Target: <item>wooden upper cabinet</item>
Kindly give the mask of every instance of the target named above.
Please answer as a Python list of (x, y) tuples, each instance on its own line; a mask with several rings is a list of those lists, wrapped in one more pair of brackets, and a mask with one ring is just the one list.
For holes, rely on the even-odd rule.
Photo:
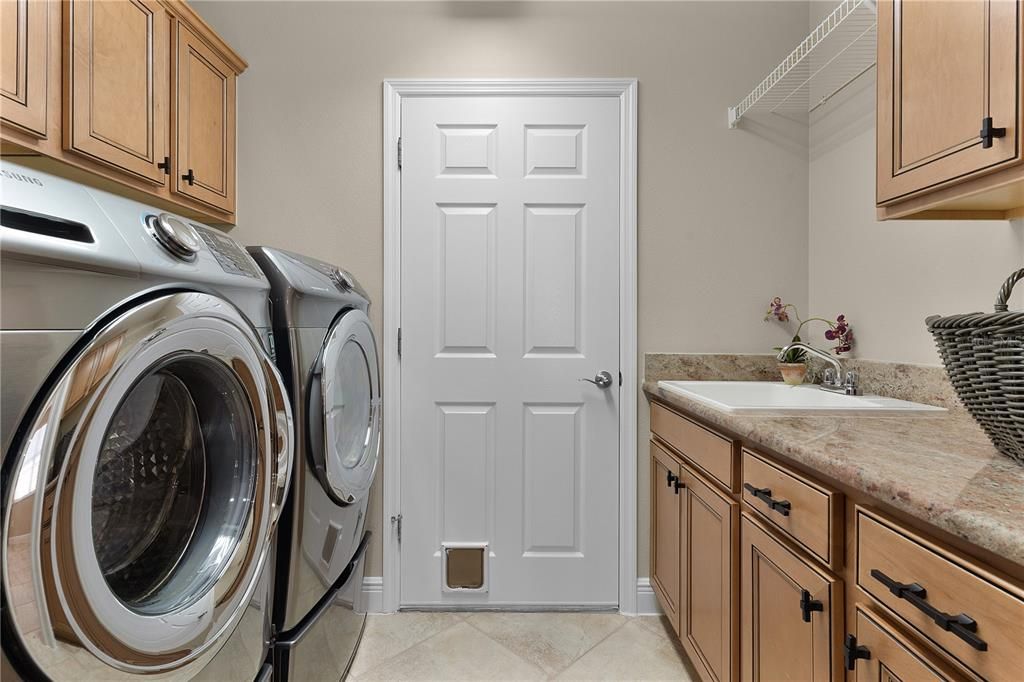
[[(877, 201), (881, 205), (930, 192), (996, 171), (1021, 160), (1019, 132), (1021, 3), (1005, 0), (883, 0), (878, 6)], [(982, 130), (1004, 129), (1002, 135), (982, 136)]]
[(684, 465), (681, 471), (683, 487), (680, 492), (681, 502), (681, 555), (679, 633), (683, 646), (705, 682), (731, 682), (736, 679), (736, 602), (735, 597), (739, 504), (703, 481), (695, 471)]
[(167, 150), (167, 134), (169, 83), (169, 17), (160, 3), (153, 0), (122, 0), (117, 2), (72, 0), (64, 5), (65, 27), (64, 148), (83, 155), (155, 184), (164, 185), (167, 175), (163, 166)]
[(0, 111), (3, 121), (32, 136), (45, 138), (47, 133), (47, 113), (48, 5), (40, 0), (0, 0), (0, 88)]
[(651, 585), (661, 606), (674, 629), (679, 633), (680, 565), (680, 502), (679, 485), (680, 463), (658, 444), (651, 442), (651, 540)]
[(235, 189), (236, 123), (235, 113), (236, 75), (232, 67), (184, 24), (177, 25), (177, 42), (175, 60), (175, 84), (176, 96), (173, 121), (175, 131), (174, 176), (174, 191), (228, 212), (234, 212)]
[(744, 513), (741, 517), (740, 643), (742, 679), (746, 681), (802, 680), (808, 682), (820, 682), (842, 679), (840, 647), (836, 646), (843, 622), (842, 581), (815, 566), (781, 543)]

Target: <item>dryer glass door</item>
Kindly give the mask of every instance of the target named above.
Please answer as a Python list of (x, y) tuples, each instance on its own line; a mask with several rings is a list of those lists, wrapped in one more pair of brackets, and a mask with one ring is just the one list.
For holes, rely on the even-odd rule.
[(310, 454), (316, 471), (328, 495), (338, 503), (351, 504), (366, 497), (372, 482), (379, 454), (380, 428), (380, 398), (378, 364), (375, 341), (368, 317), (360, 309), (350, 309), (336, 319), (328, 333), (310, 382), (309, 421)]
[(30, 660), (48, 677), (58, 679), (74, 669), (60, 664), (69, 656), (88, 668), (86, 678), (107, 679), (156, 675), (189, 678), (202, 668), (236, 627), (258, 585), (291, 470), (291, 413), (280, 378), (250, 325), (230, 303), (203, 293), (174, 293), (144, 302), (102, 327), (57, 373), (39, 409), (27, 422), (3, 491), (4, 592), (28, 608), (3, 613)]

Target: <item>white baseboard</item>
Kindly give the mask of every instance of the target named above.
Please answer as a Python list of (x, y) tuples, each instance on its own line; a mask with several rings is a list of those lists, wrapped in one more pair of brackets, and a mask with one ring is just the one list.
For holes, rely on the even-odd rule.
[(661, 615), (662, 611), (652, 588), (648, 577), (642, 577), (637, 579), (636, 598), (637, 615), (642, 616), (657, 615)]
[[(637, 579), (636, 592), (636, 615), (644, 616), (653, 615), (660, 615), (662, 612), (650, 583), (650, 579), (646, 577)], [(366, 576), (363, 581), (362, 587), (363, 595), (363, 602), (366, 606), (367, 613), (374, 614), (386, 613), (383, 609), (383, 578), (379, 576)]]
[(386, 612), (383, 609), (383, 578), (380, 576), (365, 576), (362, 585), (363, 598), (362, 602), (366, 608), (366, 612), (370, 614), (381, 614)]

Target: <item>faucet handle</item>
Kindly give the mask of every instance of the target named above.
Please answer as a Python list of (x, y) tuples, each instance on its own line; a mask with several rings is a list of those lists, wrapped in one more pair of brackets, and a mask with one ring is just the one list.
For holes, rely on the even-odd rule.
[(857, 372), (851, 370), (846, 372), (844, 387), (848, 395), (859, 395), (858, 380), (859, 378)]
[(835, 369), (832, 367), (828, 367), (824, 369), (823, 380), (823, 384), (829, 386), (835, 386), (838, 382), (838, 378)]

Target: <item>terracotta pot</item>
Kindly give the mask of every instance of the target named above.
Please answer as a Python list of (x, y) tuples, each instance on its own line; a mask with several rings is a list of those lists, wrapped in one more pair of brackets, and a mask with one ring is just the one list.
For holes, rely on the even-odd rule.
[(797, 363), (783, 363), (779, 362), (777, 366), (785, 383), (789, 385), (800, 385), (804, 382), (807, 372), (807, 365), (805, 362)]

